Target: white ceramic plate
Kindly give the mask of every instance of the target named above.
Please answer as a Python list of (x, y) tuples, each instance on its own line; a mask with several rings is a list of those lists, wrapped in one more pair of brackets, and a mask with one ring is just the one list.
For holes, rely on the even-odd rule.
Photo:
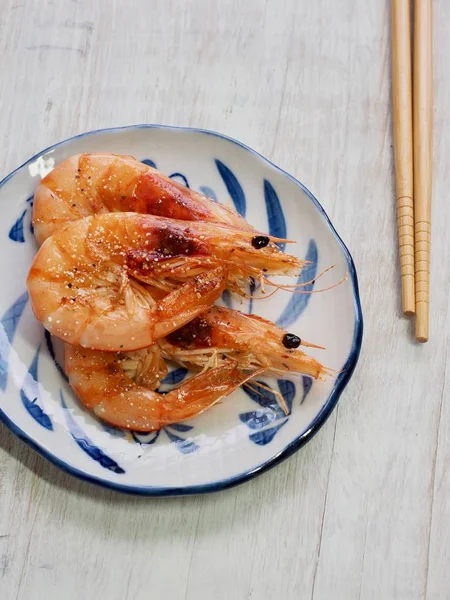
[[(273, 466), (296, 451), (316, 433), (334, 408), (356, 365), (362, 340), (362, 319), (355, 268), (350, 255), (318, 202), (302, 184), (241, 143), (213, 132), (194, 129), (141, 125), (91, 132), (65, 141), (39, 153), (0, 183), (0, 203), (2, 214), (0, 225), (0, 276), (3, 283), (0, 301), (0, 417), (9, 428), (38, 452), (65, 470), (86, 480), (126, 492), (154, 495), (176, 495), (217, 491), (242, 482)], [(235, 308), (270, 318), (291, 332), (326, 347), (326, 351), (310, 351), (324, 364), (337, 370), (341, 374), (322, 383), (307, 377), (291, 377), (264, 381), (281, 392), (291, 412), (286, 417), (269, 392), (263, 397), (239, 389), (223, 402), (190, 422), (172, 426), (148, 435), (131, 435), (105, 426), (82, 407), (68, 386), (58, 366), (58, 345), (47, 336), (32, 314), (25, 288), (25, 279), (36, 248), (30, 221), (33, 194), (39, 180), (61, 161), (76, 153), (97, 151), (129, 154), (155, 165), (158, 169), (185, 184), (237, 209), (259, 230), (297, 241), (288, 250), (311, 262), (300, 277), (306, 282), (332, 264), (337, 266), (319, 282), (324, 285), (336, 282), (348, 271), (349, 280), (328, 292), (309, 295), (293, 295), (282, 291), (268, 299), (251, 303), (228, 296), (225, 300)], [(186, 373), (178, 368), (172, 375), (172, 382), (180, 382)]]

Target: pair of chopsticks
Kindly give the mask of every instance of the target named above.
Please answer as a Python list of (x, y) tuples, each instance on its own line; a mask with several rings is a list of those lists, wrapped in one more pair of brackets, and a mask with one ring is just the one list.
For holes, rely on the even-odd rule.
[(403, 312), (407, 315), (416, 315), (415, 337), (418, 342), (428, 342), (429, 330), (430, 256), (431, 232), (432, 125), (432, 0), (414, 0), (413, 49), (411, 53), (411, 0), (392, 0), (392, 86), (396, 184), (397, 220), (400, 254)]

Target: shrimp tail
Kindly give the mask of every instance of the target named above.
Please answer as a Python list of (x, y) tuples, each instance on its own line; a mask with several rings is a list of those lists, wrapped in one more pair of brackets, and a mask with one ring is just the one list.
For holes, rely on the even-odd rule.
[(259, 369), (250, 373), (240, 370), (236, 362), (229, 361), (224, 364), (201, 373), (191, 378), (181, 387), (166, 394), (165, 398), (170, 408), (170, 414), (161, 415), (159, 421), (159, 427), (172, 423), (193, 418), (208, 409), (252, 378), (262, 373), (265, 369)]

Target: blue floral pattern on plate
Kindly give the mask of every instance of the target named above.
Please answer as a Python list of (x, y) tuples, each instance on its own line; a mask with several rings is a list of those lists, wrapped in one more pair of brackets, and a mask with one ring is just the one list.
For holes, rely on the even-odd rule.
[(118, 474), (124, 474), (125, 470), (119, 466), (117, 462), (111, 458), (102, 450), (92, 442), (85, 432), (81, 428), (72, 416), (70, 409), (67, 407), (62, 389), (61, 389), (60, 394), (61, 405), (63, 409), (69, 431), (73, 439), (82, 451), (86, 453), (91, 458), (98, 463), (104, 468)]
[[(24, 226), (25, 220), (27, 215), (31, 215), (31, 210), (33, 203), (33, 198), (32, 196), (26, 199), (26, 207), (21, 214), (10, 228), (8, 236), (12, 241), (21, 243), (25, 243)], [(31, 216), (30, 217), (30, 224), (29, 226), (31, 235), (33, 232), (33, 227), (31, 221)]]
[(5, 391), (7, 386), (9, 359), (10, 350), (16, 331), (19, 320), (28, 302), (28, 295), (25, 291), (8, 309), (3, 316), (0, 322), (1, 327), (0, 332), (1, 336), (0, 341), (0, 389)]
[(28, 371), (27, 377), (21, 390), (20, 391), (20, 397), (25, 408), (32, 418), (43, 427), (53, 432), (53, 424), (48, 414), (44, 410), (41, 405), (40, 392), (38, 382), (38, 363), (41, 346), (39, 346)]
[[(277, 379), (278, 389), (282, 396), (288, 410), (286, 415), (278, 401), (274, 393), (266, 389), (259, 387), (244, 386), (244, 391), (260, 408), (256, 410), (239, 414), (241, 421), (247, 425), (251, 431), (248, 438), (257, 445), (265, 445), (271, 442), (276, 434), (287, 422), (292, 412), (293, 400), (296, 395), (296, 386), (292, 381), (284, 379)], [(310, 391), (312, 386), (313, 381), (311, 377), (307, 376), (302, 376), (303, 392), (300, 404), (302, 404)], [(266, 386), (267, 382), (260, 382)]]
[(215, 161), (218, 170), (221, 176), (235, 207), (236, 211), (245, 217), (246, 213), (246, 200), (244, 192), (238, 180), (230, 168), (221, 161), (217, 159)]

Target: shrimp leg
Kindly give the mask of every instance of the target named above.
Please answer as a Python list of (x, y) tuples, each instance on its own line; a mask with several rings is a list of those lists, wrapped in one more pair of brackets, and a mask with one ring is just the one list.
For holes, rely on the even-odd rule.
[(65, 345), (65, 371), (69, 378), (70, 384), (83, 404), (90, 409), (100, 418), (111, 424), (122, 428), (145, 432), (156, 430), (170, 424), (193, 418), (209, 408), (261, 371), (244, 374), (233, 360), (223, 365), (192, 377), (176, 389), (164, 394), (160, 394), (131, 379), (122, 368), (120, 356), (109, 352), (98, 352), (67, 345)]

